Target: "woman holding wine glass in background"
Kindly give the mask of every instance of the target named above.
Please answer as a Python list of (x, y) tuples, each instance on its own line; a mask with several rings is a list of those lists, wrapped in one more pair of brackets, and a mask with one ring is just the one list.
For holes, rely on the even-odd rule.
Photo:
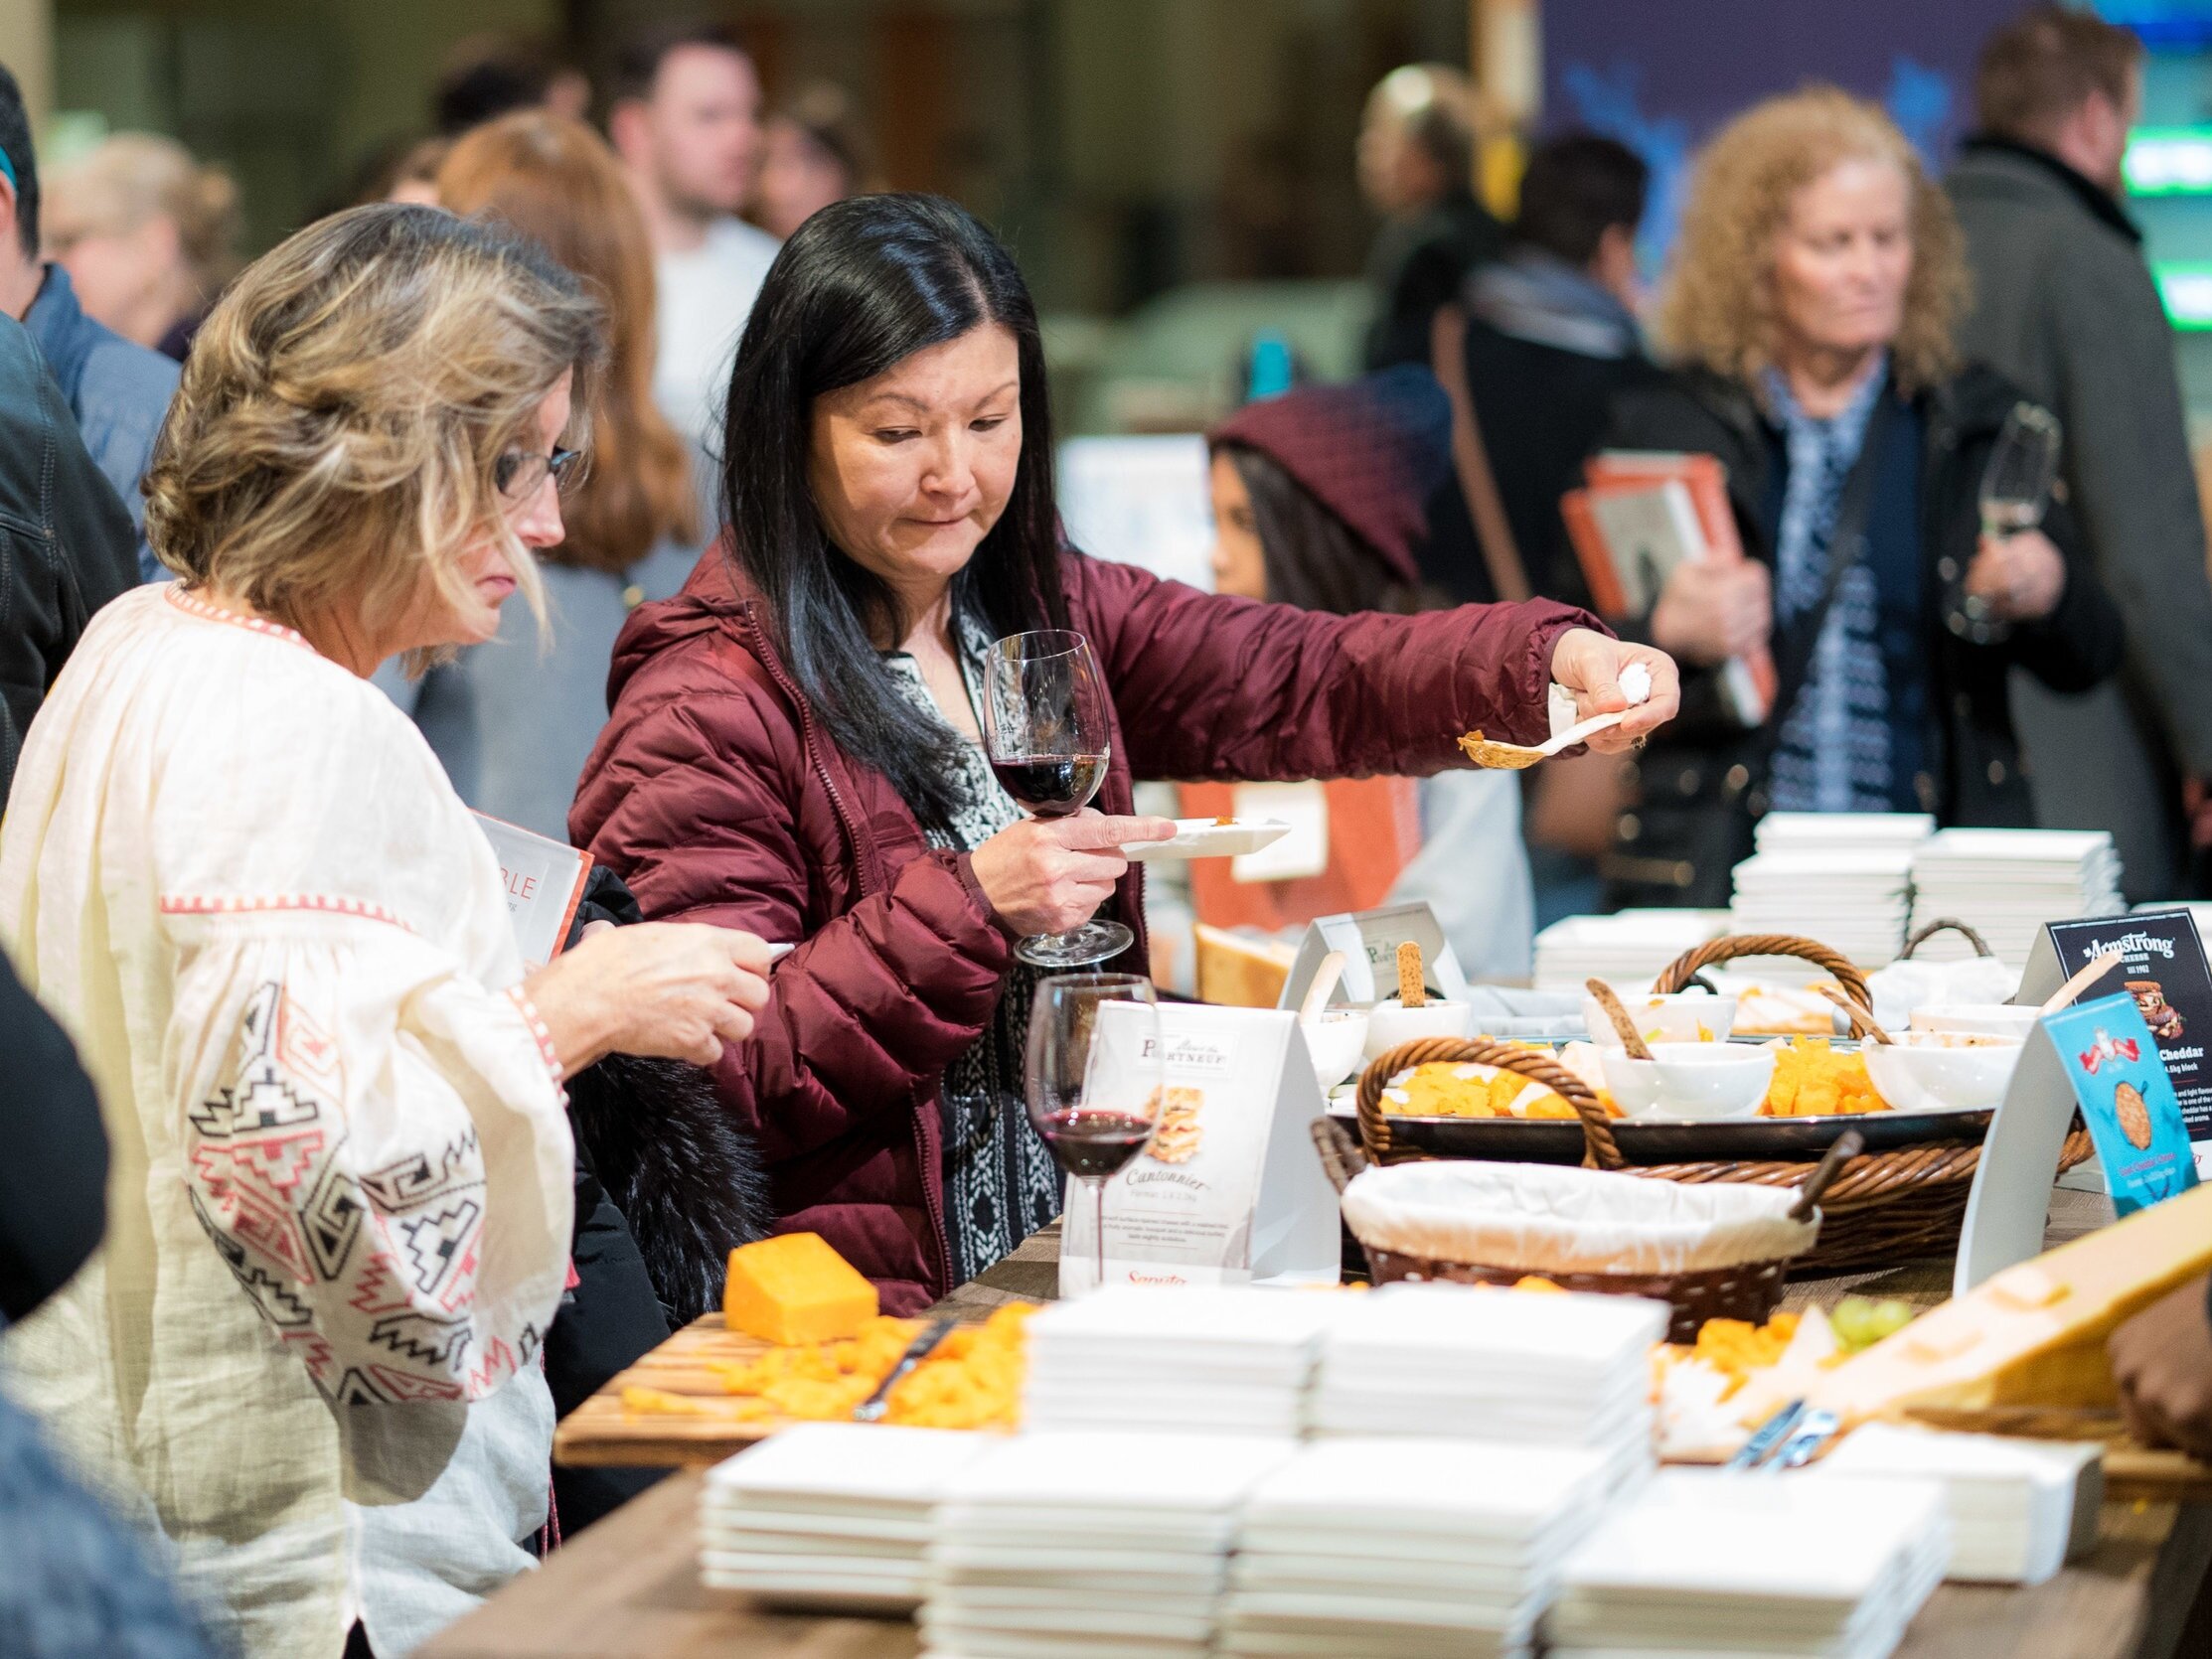
[[(1675, 671), (1660, 652), (1615, 641), (1582, 612), (1547, 603), (1463, 608), (1419, 617), (1339, 617), (1206, 594), (1065, 548), (1052, 499), (1050, 412), (1035, 311), (1012, 257), (966, 211), (935, 198), (879, 195), (837, 204), (812, 217), (778, 253), (739, 346), (728, 398), (723, 542), (676, 599), (638, 611), (615, 651), (612, 718), (585, 772), (569, 826), (574, 839), (627, 879), (648, 916), (733, 923), (795, 947), (777, 968), (755, 1042), (728, 1050), (715, 1070), (720, 1098), (759, 1136), (779, 1227), (819, 1231), (880, 1288), (887, 1311), (911, 1312), (987, 1268), (1060, 1209), (1060, 1180), (1024, 1108), (1024, 1040), (1036, 978), (1016, 943), (1105, 919), (1132, 931), (1124, 965), (1144, 962), (1139, 879), (1121, 848), (1172, 834), (1169, 822), (1131, 816), (1134, 777), (1268, 781), (1384, 772), (1422, 776), (1459, 763), (1463, 731), (1533, 742), (1548, 735), (1548, 687), (1563, 685), (1584, 714), (1625, 707), (1617, 678), (1632, 661), (1650, 668), (1654, 693), (1599, 741), (1627, 749), (1674, 711)], [(1047, 630), (1078, 633), (1102, 690), (1100, 746), (1061, 744), (1058, 761), (1098, 760), (1097, 809), (1027, 817), (995, 775), (982, 746), (993, 644)], [(1066, 806), (1010, 766), (1034, 807)]]
[[(1960, 233), (1943, 191), (1925, 176), (1913, 148), (1879, 107), (1817, 86), (1755, 106), (1716, 135), (1698, 162), (1658, 332), (1680, 372), (1617, 399), (1608, 447), (1707, 453), (1720, 459), (1747, 560), (1676, 565), (1648, 620), (1648, 636), (1686, 665), (1683, 715), (1643, 760), (1606, 868), (1614, 905), (1727, 905), (1733, 866), (1752, 851), (1752, 825), (1766, 810), (1933, 813), (1945, 826), (2031, 826), (2034, 814), (2011, 725), (2007, 676), (2017, 666), (2058, 691), (2085, 691), (2118, 669), (2123, 630), (2061, 502), (2045, 505), (2032, 450), (2054, 423), (1992, 371), (1961, 363), (1952, 333), (1967, 296)], [(1772, 649), (1780, 686), (1764, 725), (1748, 730), (1721, 696), (1721, 664), (1760, 646)], [(2010, 430), (2028, 484), (2002, 463)]]

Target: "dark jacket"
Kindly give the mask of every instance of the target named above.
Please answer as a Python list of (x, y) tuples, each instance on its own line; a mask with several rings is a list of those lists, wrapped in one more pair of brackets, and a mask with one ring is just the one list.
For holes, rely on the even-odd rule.
[(1365, 366), (1370, 372), (1400, 364), (1427, 365), (1430, 361), (1430, 329), (1437, 310), (1455, 297), (1469, 272), (1479, 264), (1500, 257), (1507, 243), (1505, 227), (1464, 188), (1415, 217), (1384, 226), (1368, 257), (1367, 276), (1378, 308), (1365, 342)]
[(154, 558), (143, 535), (144, 498), (141, 486), (180, 377), (178, 362), (123, 338), (82, 312), (67, 271), (60, 264), (48, 263), (40, 289), (24, 320), (65, 396), (88, 452), (117, 495), (134, 525), (140, 576), (145, 581), (162, 580), (168, 573)]
[[(2067, 583), (2053, 614), (1985, 647), (1967, 642), (1962, 586), (1979, 534), (1978, 487), (1984, 464), (2019, 392), (1999, 376), (1972, 367), (1913, 400), (1922, 436), (1918, 486), (1926, 675), (1921, 769), (1915, 780), (1922, 803), (1945, 825), (2029, 827), (2035, 821), (2010, 721), (2005, 677), (2015, 664), (2056, 689), (2085, 690), (2117, 671), (2124, 646), (2120, 619), (2092, 573), (2065, 506), (2054, 501), (2042, 527), (2068, 562)], [(1686, 670), (1682, 717), (1657, 735), (1635, 768), (1631, 804), (1619, 823), (1616, 848), (1602, 863), (1618, 903), (1726, 906), (1733, 863), (1750, 853), (1752, 825), (1764, 811), (1770, 730), (1747, 732), (1724, 712), (1714, 672)], [(1607, 438), (1610, 447), (1710, 453), (1722, 461), (1740, 532), (1749, 555), (1771, 564), (1783, 454), (1779, 435), (1740, 384), (1691, 371), (1623, 395)]]
[(1968, 243), (1976, 303), (1959, 332), (1963, 350), (2016, 381), (2060, 417), (2064, 432), (2061, 471), (2094, 567), (2125, 619), (2130, 641), (2124, 682), (2077, 707), (2050, 707), (2048, 698), (2024, 701), (2022, 739), (2031, 756), (2041, 747), (2089, 753), (2100, 775), (2084, 778), (2093, 800), (2068, 802), (2043, 788), (2041, 805), (2051, 823), (2111, 825), (2117, 836), (2132, 897), (2162, 898), (2178, 894), (2182, 840), (2173, 830), (2170, 771), (2212, 779), (2212, 592), (2206, 573), (2206, 539), (2175, 364), (2173, 334), (2142, 252), (2139, 233), (2111, 196), (2049, 155), (2000, 140), (1971, 140), (1945, 182)]
[(135, 537), (121, 503), (84, 448), (69, 408), (29, 334), (16, 322), (0, 316), (0, 803), (4, 803), (25, 730), (94, 610), (138, 582)]
[[(723, 1103), (755, 1137), (769, 1170), (777, 1229), (819, 1232), (881, 1288), (887, 1311), (910, 1314), (953, 1287), (943, 1219), (938, 1088), (943, 1070), (989, 1026), (1013, 956), (1014, 934), (988, 903), (965, 854), (929, 848), (917, 819), (886, 778), (836, 750), (783, 663), (760, 600), (720, 556), (707, 557), (678, 599), (640, 608), (622, 634), (609, 683), (614, 713), (586, 769), (570, 822), (571, 838), (624, 877), (648, 916), (739, 927), (797, 948), (777, 965), (752, 1040), (726, 1047), (715, 1076)], [(1068, 553), (1061, 567), (1071, 624), (1090, 639), (1113, 698), (1112, 758), (1096, 804), (1108, 815), (1132, 811), (1133, 776), (1210, 782), (1436, 772), (1457, 759), (1456, 735), (1477, 727), (1523, 742), (1546, 735), (1550, 654), (1560, 633), (1595, 620), (1558, 605), (1470, 608), (1415, 617), (1340, 617), (1201, 594), (1134, 568)], [(1131, 867), (1114, 902), (1121, 919), (1142, 930), (1141, 865)]]

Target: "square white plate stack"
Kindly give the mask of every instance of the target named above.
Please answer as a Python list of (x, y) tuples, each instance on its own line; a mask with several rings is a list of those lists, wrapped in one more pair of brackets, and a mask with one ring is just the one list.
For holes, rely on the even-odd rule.
[(1926, 1478), (1943, 1484), (1955, 1537), (1950, 1577), (1961, 1581), (2041, 1584), (2057, 1574), (2072, 1551), (2092, 1545), (2103, 1488), (2101, 1446), (1948, 1433), (1879, 1424), (1858, 1428), (1808, 1473), (1807, 1479)]
[(1909, 845), (1876, 845), (1862, 848), (1799, 848), (1759, 852), (1735, 866), (1731, 931), (1741, 934), (1790, 933), (1806, 935), (1836, 950), (1860, 967), (1876, 968), (1894, 961), (1902, 945), (1910, 912), (1910, 874), (1913, 854)]
[(954, 1478), (936, 1515), (936, 1536), (929, 1553), (929, 1590), (919, 1618), (926, 1652), (969, 1659), (1197, 1659), (1210, 1651), (1238, 1512), (1250, 1490), (1294, 1453), (1297, 1441), (1256, 1437), (1027, 1433), (1001, 1442)]
[(703, 1493), (700, 1517), (703, 1580), (711, 1586), (743, 1590), (770, 1602), (875, 1612), (909, 1612), (921, 1602), (924, 1584), (923, 1553), (932, 1534), (931, 1513), (945, 1481), (996, 1443), (990, 1436), (964, 1432), (837, 1423), (800, 1424), (710, 1470)]
[(1341, 1438), (1313, 1442), (1259, 1484), (1246, 1503), (1222, 1613), (1220, 1651), (1237, 1656), (1310, 1655), (1318, 1659), (1425, 1659), (1432, 1655), (1523, 1655), (1565, 1556), (1597, 1519), (1608, 1481), (1604, 1459), (1596, 1452), (1457, 1440)]
[[(2126, 907), (2120, 891), (2121, 864), (2108, 831), (1957, 829), (1942, 830), (1919, 847), (1913, 860), (1914, 929), (1942, 916), (1962, 920), (1978, 930), (2000, 961), (2023, 967), (2042, 924), (2052, 921), (2122, 914)], [(1931, 940), (1923, 952), (1934, 961), (1950, 960), (1970, 954), (1972, 948), (1959, 935), (1946, 933)]]
[(1647, 986), (1659, 972), (1684, 952), (1726, 933), (1730, 918), (1725, 910), (1634, 909), (1603, 916), (1568, 916), (1542, 930), (1534, 939), (1533, 985), (1538, 989), (1580, 990), (1592, 976), (1607, 980), (1624, 993)]
[(1309, 1414), (1317, 1433), (1454, 1438), (1598, 1451), (1614, 1480), (1649, 1466), (1654, 1459), (1650, 1349), (1666, 1334), (1670, 1314), (1663, 1303), (1629, 1297), (1515, 1292), (1449, 1284), (1391, 1284), (1361, 1296), (1326, 1333)]
[(1613, 1659), (1632, 1654), (1756, 1654), (1765, 1659), (1803, 1654), (1827, 1659), (1880, 1659), (1894, 1651), (1915, 1614), (1944, 1577), (1951, 1547), (1943, 1491), (1934, 1481), (1794, 1479), (1763, 1473), (1669, 1470), (1658, 1475), (1634, 1500), (1614, 1507), (1569, 1559), (1544, 1629), (1552, 1659)]
[(1245, 1286), (1150, 1287), (1119, 1284), (1042, 1309), (1026, 1326), (1028, 1353), (1023, 1423), (1030, 1431), (1082, 1430), (1294, 1435), (1301, 1432), (1303, 1402), (1326, 1326), (1343, 1311), (1347, 1298), (1329, 1292)]

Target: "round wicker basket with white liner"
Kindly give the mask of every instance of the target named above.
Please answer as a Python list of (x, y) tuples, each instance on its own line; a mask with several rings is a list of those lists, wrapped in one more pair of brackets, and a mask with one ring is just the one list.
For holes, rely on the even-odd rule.
[(1324, 1119), (1314, 1129), (1325, 1166), (1342, 1194), (1343, 1219), (1365, 1253), (1374, 1282), (1439, 1280), (1503, 1285), (1533, 1275), (1569, 1290), (1648, 1296), (1672, 1305), (1672, 1340), (1690, 1342), (1706, 1318), (1727, 1317), (1763, 1322), (1779, 1304), (1789, 1265), (1814, 1247), (1819, 1232), (1818, 1196), (1859, 1147), (1848, 1133), (1796, 1189), (1735, 1183), (1691, 1185), (1591, 1169), (1468, 1160), (1427, 1160), (1372, 1167), (1347, 1130)]

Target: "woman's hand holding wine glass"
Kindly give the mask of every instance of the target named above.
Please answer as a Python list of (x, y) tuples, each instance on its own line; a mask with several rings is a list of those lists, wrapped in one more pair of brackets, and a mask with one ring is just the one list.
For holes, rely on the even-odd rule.
[(1028, 818), (1001, 831), (975, 849), (971, 861), (978, 883), (993, 907), (1010, 926), (1026, 935), (1058, 935), (1083, 926), (1111, 894), (1129, 865), (1122, 846), (1173, 836), (1173, 822), (1149, 817), (1108, 817), (1087, 809), (1070, 818)]

